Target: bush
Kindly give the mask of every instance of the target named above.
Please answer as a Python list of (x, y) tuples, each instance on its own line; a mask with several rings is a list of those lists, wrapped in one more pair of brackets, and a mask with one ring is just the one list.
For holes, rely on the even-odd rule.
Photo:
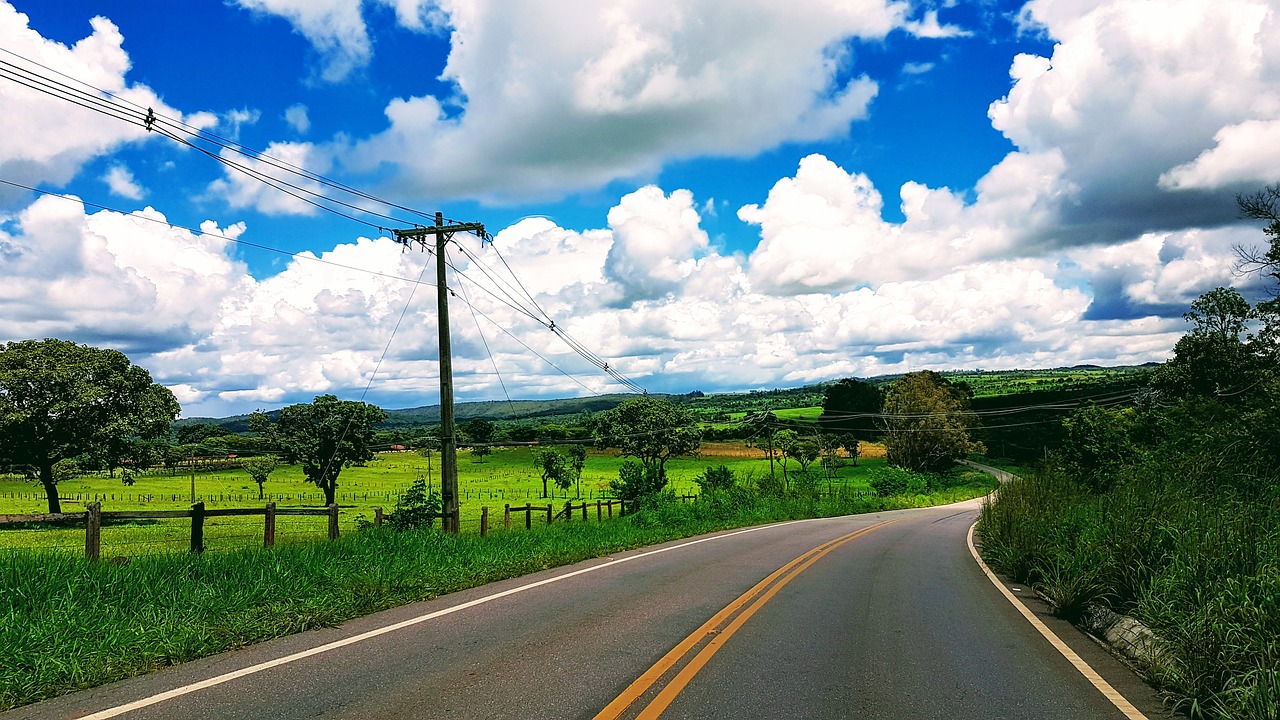
[(397, 530), (407, 530), (432, 526), (436, 518), (442, 514), (442, 501), (439, 493), (433, 489), (428, 493), (423, 479), (419, 476), (401, 499), (397, 501), (394, 511), (387, 519), (387, 524)]
[(929, 486), (928, 478), (920, 474), (894, 466), (884, 465), (871, 473), (870, 486), (877, 496), (884, 497), (911, 494), (920, 494), (925, 492)]
[(666, 480), (659, 469), (655, 467), (647, 467), (639, 462), (632, 460), (628, 460), (622, 464), (619, 470), (619, 479), (611, 482), (610, 487), (616, 496), (629, 504), (638, 501), (643, 505), (646, 498), (650, 498), (659, 492), (666, 484)]
[(733, 487), (735, 483), (735, 477), (733, 471), (723, 464), (715, 467), (708, 467), (694, 479), (703, 493), (710, 491), (723, 490)]

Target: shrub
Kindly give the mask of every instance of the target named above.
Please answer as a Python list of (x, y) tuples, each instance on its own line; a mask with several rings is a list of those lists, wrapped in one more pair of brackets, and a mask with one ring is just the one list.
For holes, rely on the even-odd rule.
[(869, 483), (876, 495), (882, 497), (910, 494), (919, 494), (925, 492), (929, 484), (925, 476), (897, 467), (887, 465), (876, 469), (872, 474)]
[(723, 464), (715, 467), (708, 467), (699, 475), (695, 479), (702, 492), (728, 489), (735, 485), (735, 477), (733, 471)]
[(439, 493), (433, 489), (428, 493), (423, 479), (419, 476), (410, 487), (404, 496), (397, 501), (394, 511), (387, 519), (387, 525), (398, 530), (406, 530), (433, 526), (434, 520), (442, 514), (442, 501)]
[(622, 464), (619, 470), (619, 478), (610, 483), (610, 487), (617, 497), (628, 503), (639, 501), (643, 504), (645, 499), (649, 498), (659, 492), (666, 483), (666, 479), (662, 476), (661, 470), (656, 467), (647, 467), (637, 461), (629, 460)]

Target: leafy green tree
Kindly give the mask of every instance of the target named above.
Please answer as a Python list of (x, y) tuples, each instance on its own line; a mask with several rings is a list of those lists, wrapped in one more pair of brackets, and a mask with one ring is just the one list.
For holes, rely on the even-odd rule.
[(616, 407), (593, 417), (593, 433), (599, 448), (617, 447), (623, 455), (635, 458), (665, 483), (665, 464), (671, 457), (693, 455), (701, 445), (701, 434), (691, 412), (664, 399), (643, 396), (625, 401)]
[(747, 414), (742, 421), (744, 427), (752, 428), (752, 437), (763, 443), (762, 447), (770, 463), (770, 479), (775, 478), (776, 438), (778, 419), (772, 411), (761, 411)]
[(1258, 385), (1261, 377), (1270, 371), (1272, 364), (1265, 340), (1258, 341), (1247, 338), (1246, 333), (1250, 321), (1258, 316), (1253, 307), (1234, 289), (1219, 287), (1199, 297), (1184, 316), (1193, 328), (1175, 344), (1174, 357), (1157, 369), (1153, 382), (1158, 389), (1178, 397), (1194, 396), (1221, 399), (1233, 404), (1246, 403), (1252, 396), (1247, 392)]
[(875, 419), (881, 411), (885, 395), (876, 385), (854, 378), (844, 378), (827, 387), (822, 405), (823, 409), (819, 422), (825, 431), (835, 433), (849, 433), (860, 439), (871, 440), (878, 435)]
[(587, 453), (586, 446), (575, 444), (568, 446), (568, 457), (567, 462), (574, 482), (577, 488), (577, 496), (581, 498), (581, 477), (584, 470)]
[(775, 432), (774, 443), (778, 451), (782, 467), (785, 489), (790, 490), (790, 483), (788, 471), (789, 461), (795, 457), (800, 440), (799, 434), (795, 430), (786, 429)]
[(274, 456), (264, 455), (245, 458), (242, 464), (243, 469), (249, 474), (251, 478), (259, 487), (259, 500), (264, 499), (264, 485), (270, 475), (278, 466), (278, 459)]
[(1063, 467), (1072, 478), (1098, 492), (1104, 492), (1112, 486), (1120, 469), (1132, 460), (1136, 449), (1129, 436), (1133, 425), (1133, 412), (1131, 408), (1114, 411), (1090, 404), (1075, 410), (1063, 423), (1065, 438), (1060, 451)]
[(811, 438), (803, 438), (793, 447), (793, 456), (801, 467), (801, 473), (807, 473), (810, 465), (821, 456), (821, 449), (818, 442)]
[(492, 442), (497, 433), (498, 428), (494, 423), (489, 420), (482, 418), (475, 418), (462, 423), (460, 427), (469, 443), (487, 444)]
[(171, 391), (154, 383), (148, 371), (131, 363), (123, 353), (56, 339), (16, 341), (0, 345), (0, 460), (13, 464), (44, 486), (50, 514), (61, 512), (54, 466), (61, 460), (87, 455), (110, 467), (119, 466), (139, 441), (169, 436), (171, 424), (181, 410)]
[(263, 430), (286, 453), (287, 459), (300, 464), (307, 479), (325, 493), (326, 504), (334, 504), (339, 474), (344, 467), (366, 463), (375, 456), (372, 449), (373, 426), (387, 417), (380, 407), (357, 401), (342, 401), (329, 394), (316, 397), (312, 403), (292, 405), (281, 409), (278, 423), (271, 425), (264, 414), (255, 413), (254, 426)]
[(888, 464), (917, 472), (937, 472), (948, 468), (968, 453), (982, 450), (982, 445), (971, 440), (969, 432), (978, 422), (969, 409), (970, 390), (965, 385), (953, 383), (932, 370), (906, 373), (892, 384), (885, 398), (883, 425)]
[(207, 423), (192, 423), (178, 426), (175, 430), (176, 440), (178, 445), (198, 444), (210, 438), (218, 437), (227, 434), (227, 430), (218, 425)]
[(476, 445), (471, 447), (471, 456), (474, 462), (479, 463), (483, 462), (484, 458), (491, 454), (492, 448), (487, 445)]
[(542, 497), (548, 497), (548, 483), (553, 482), (559, 487), (565, 490), (572, 486), (573, 479), (571, 466), (568, 457), (556, 448), (544, 448), (534, 452), (534, 463), (540, 472), (543, 485)]

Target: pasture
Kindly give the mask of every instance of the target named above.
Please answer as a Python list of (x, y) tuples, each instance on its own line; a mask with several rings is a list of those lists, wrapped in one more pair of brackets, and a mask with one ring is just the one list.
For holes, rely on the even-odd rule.
[[(264, 500), (258, 500), (258, 489), (244, 470), (194, 471), (152, 471), (139, 476), (133, 486), (124, 486), (120, 479), (88, 474), (59, 485), (64, 513), (80, 512), (87, 502), (99, 501), (104, 511), (188, 509), (194, 500), (204, 502), (207, 508), (258, 507), (271, 500), (279, 507), (318, 507), (324, 504), (324, 494), (306, 481), (299, 466), (282, 465), (264, 485)], [(579, 484), (566, 492), (550, 484), (550, 499), (542, 499), (542, 482), (532, 457), (536, 447), (498, 447), (479, 463), (465, 450), (459, 453), (459, 492), (463, 532), (478, 533), (482, 506), (489, 506), (491, 527), (501, 523), (503, 504), (519, 505), (557, 503), (557, 511), (567, 499), (592, 500), (611, 497), (609, 487), (624, 459), (614, 451), (590, 451)], [(419, 476), (433, 489), (439, 489), (439, 454), (428, 457), (409, 452), (380, 453), (368, 465), (344, 468), (338, 482), (341, 533), (353, 533), (359, 520), (372, 520), (377, 506), (391, 513), (397, 500)], [(695, 479), (708, 466), (726, 465), (742, 482), (769, 475), (769, 462), (762, 450), (739, 443), (706, 443), (697, 457), (671, 459), (666, 465), (671, 488), (678, 494), (697, 494)], [(189, 520), (136, 520), (107, 525), (102, 530), (103, 557), (142, 555), (185, 550), (189, 541)], [(31, 548), (82, 551), (85, 533), (81, 524), (67, 527), (0, 528), (0, 550)], [(205, 542), (210, 552), (261, 545), (264, 521), (259, 517), (220, 517), (205, 521)], [(0, 476), (0, 514), (34, 514), (48, 511), (42, 488), (17, 476)], [(866, 471), (882, 464), (883, 447), (867, 444), (857, 467), (846, 463), (832, 480), (822, 479), (820, 485), (867, 491)], [(281, 517), (277, 519), (277, 544), (323, 540), (327, 532), (324, 517)], [(782, 466), (775, 462), (775, 472), (781, 477)]]

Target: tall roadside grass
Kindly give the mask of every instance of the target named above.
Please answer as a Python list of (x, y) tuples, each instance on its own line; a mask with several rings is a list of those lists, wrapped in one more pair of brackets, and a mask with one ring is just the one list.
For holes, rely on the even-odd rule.
[(1177, 707), (1201, 718), (1280, 718), (1280, 495), (1275, 478), (1247, 483), (1261, 492), (1235, 493), (1222, 468), (1193, 462), (1151, 460), (1128, 467), (1107, 492), (1095, 493), (1052, 471), (1040, 471), (1002, 487), (996, 500), (985, 507), (979, 525), (984, 555), (992, 566), (1041, 590), (1064, 616), (1076, 621), (1091, 602), (1143, 621), (1159, 638), (1162, 654), (1147, 673)]
[(127, 564), (91, 563), (70, 554), (12, 551), (0, 555), (0, 710), (310, 628), (330, 626), (359, 615), (598, 556), (706, 532), (768, 522), (943, 504), (986, 494), (994, 484), (986, 476), (963, 474), (946, 483), (931, 483), (932, 492), (885, 498), (854, 493), (770, 495), (741, 487), (706, 493), (697, 503), (680, 503), (670, 494), (649, 500), (638, 512), (613, 521), (560, 523), (533, 530), (497, 531), (484, 538), (472, 535), (448, 536), (432, 530), (396, 531), (386, 527), (347, 535), (337, 541), (193, 556), (184, 554), (143, 556)]

